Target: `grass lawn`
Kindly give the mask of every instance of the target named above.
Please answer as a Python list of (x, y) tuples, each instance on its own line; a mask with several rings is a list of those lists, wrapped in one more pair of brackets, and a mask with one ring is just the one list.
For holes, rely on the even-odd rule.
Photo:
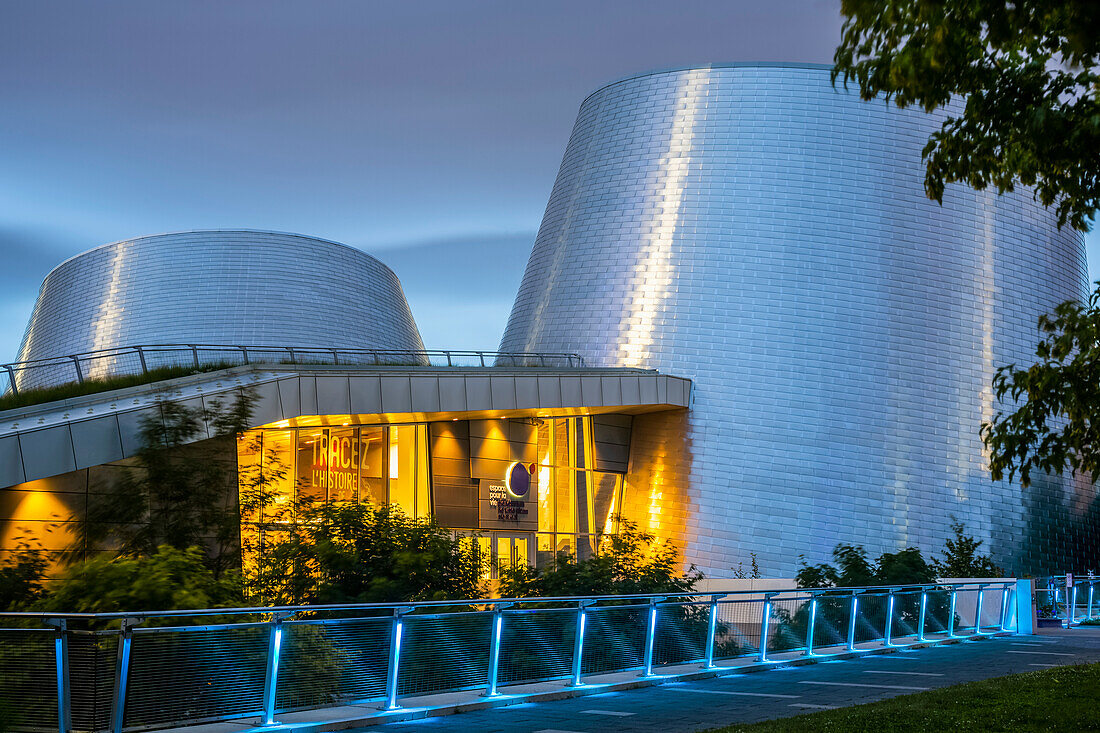
[(1055, 668), (968, 683), (872, 703), (753, 724), (737, 725), (715, 729), (715, 733), (730, 733), (744, 731), (755, 733), (822, 731), (872, 731), (879, 733), (894, 731), (1067, 731), (1100, 730), (1100, 663)]

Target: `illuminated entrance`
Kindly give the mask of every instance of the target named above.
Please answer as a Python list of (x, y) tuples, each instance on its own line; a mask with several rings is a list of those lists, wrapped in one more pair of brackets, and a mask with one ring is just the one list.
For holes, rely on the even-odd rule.
[(523, 418), (315, 427), (263, 427), (243, 433), (237, 444), (240, 501), (242, 508), (242, 545), (262, 552), (278, 537), (300, 503), (337, 502), (395, 506), (410, 517), (429, 518), (465, 536), (481, 535), (478, 544), (496, 576), (505, 565), (544, 563), (557, 552), (568, 551), (585, 558), (597, 549), (598, 534), (616, 531), (614, 519), (622, 502), (623, 473), (598, 469), (591, 416), (554, 418)]

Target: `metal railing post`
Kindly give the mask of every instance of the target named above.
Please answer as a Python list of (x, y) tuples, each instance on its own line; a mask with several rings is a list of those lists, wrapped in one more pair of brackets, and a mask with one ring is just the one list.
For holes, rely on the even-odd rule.
[(9, 376), (10, 388), (13, 395), (18, 395), (18, 389), (16, 383), (15, 375), (13, 367), (9, 364), (3, 366), (7, 372)]
[(858, 591), (853, 590), (851, 595), (850, 612), (847, 640), (847, 651), (851, 652), (855, 650), (855, 636), (858, 607)]
[(918, 642), (925, 642), (926, 640), (925, 636), (927, 601), (928, 597), (927, 590), (922, 588), (919, 611), (918, 624)]
[(266, 669), (263, 704), (264, 708), (262, 725), (275, 725), (274, 717), (277, 693), (278, 676), (279, 672), (283, 632), (283, 622), (293, 614), (275, 614), (269, 629), (268, 649), (266, 661)]
[(813, 647), (815, 631), (818, 602), (816, 594), (811, 594), (810, 608), (807, 628), (806, 641), (806, 647), (805, 656), (813, 656)]
[(58, 723), (59, 733), (68, 733), (72, 727), (71, 702), (67, 623), (67, 619), (48, 619), (45, 623), (55, 629), (55, 671)]
[(143, 375), (148, 373), (148, 370), (144, 352), (143, 347), (139, 346), (134, 347), (134, 348), (138, 356)]
[(578, 601), (572, 670), (569, 686), (578, 687), (583, 685), (581, 680), (582, 676), (583, 645), (586, 623), (586, 608), (594, 602), (592, 601)]
[(985, 584), (979, 584), (977, 592), (977, 596), (975, 614), (975, 622), (974, 631), (975, 635), (981, 635), (981, 615), (983, 606)]
[(770, 618), (772, 604), (771, 603), (772, 594), (765, 594), (761, 617), (761, 626), (759, 636), (759, 662), (763, 663), (768, 661), (766, 657), (768, 638), (768, 629)]
[(69, 357), (73, 362), (78, 383), (84, 383), (84, 377), (80, 366), (79, 357), (75, 355)]
[(1077, 592), (1077, 585), (1075, 581), (1074, 584), (1067, 592), (1067, 628), (1075, 623), (1075, 615)]
[(885, 624), (883, 646), (892, 646), (892, 629), (895, 605), (895, 598), (894, 591), (890, 590), (888, 594), (888, 611)]
[(643, 663), (643, 671), (641, 677), (652, 677), (653, 658), (654, 654), (655, 636), (658, 619), (658, 609), (657, 605), (658, 601), (664, 599), (651, 598), (649, 601)]
[(249, 365), (250, 361), (248, 352), (248, 348), (245, 346), (240, 346), (239, 348), (242, 354), (242, 363), (245, 365)]
[(1089, 583), (1088, 598), (1088, 612), (1087, 616), (1088, 620), (1093, 620), (1093, 605), (1094, 589), (1095, 581), (1090, 579)]
[(393, 615), (391, 623), (391, 636), (387, 674), (386, 699), (384, 710), (395, 710), (399, 708), (397, 702), (399, 671), (400, 655), (403, 632), (404, 614), (414, 609), (410, 607), (398, 607), (393, 609)]
[(951, 590), (950, 605), (947, 632), (948, 638), (954, 638), (955, 613), (957, 601), (957, 587), (953, 586)]
[(199, 369), (200, 365), (198, 354), (198, 350), (197, 345), (188, 345), (192, 351), (194, 368)]
[(704, 668), (709, 669), (714, 667), (714, 658), (715, 644), (718, 610), (718, 602), (720, 598), (725, 596), (716, 595), (711, 597), (710, 609), (708, 623), (707, 645), (706, 647)]
[(499, 661), (503, 624), (503, 610), (512, 604), (493, 604), (493, 615), (489, 664), (487, 675), (487, 689), (483, 696), (488, 697), (497, 696)]
[(1011, 590), (1009, 584), (1004, 584), (1002, 587), (1002, 599), (1000, 619), (999, 630), (1003, 632), (1006, 630), (1008, 619), (1009, 600)]
[(135, 619), (125, 618), (121, 621), (120, 633), (116, 659), (115, 682), (112, 700), (110, 726), (111, 733), (121, 733), (124, 725), (125, 709), (131, 651), (133, 627), (139, 622)]

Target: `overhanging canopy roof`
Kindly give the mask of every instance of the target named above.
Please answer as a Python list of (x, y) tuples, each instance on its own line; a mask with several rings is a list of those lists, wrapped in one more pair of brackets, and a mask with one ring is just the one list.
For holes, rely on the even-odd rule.
[(198, 407), (212, 400), (227, 401), (246, 388), (253, 388), (258, 398), (253, 414), (254, 427), (398, 422), (452, 419), (581, 415), (608, 413), (633, 414), (689, 407), (691, 380), (647, 370), (619, 368), (479, 368), (250, 365), (0, 412), (0, 488), (127, 458), (137, 452), (142, 421), (159, 415), (158, 402), (166, 399)]

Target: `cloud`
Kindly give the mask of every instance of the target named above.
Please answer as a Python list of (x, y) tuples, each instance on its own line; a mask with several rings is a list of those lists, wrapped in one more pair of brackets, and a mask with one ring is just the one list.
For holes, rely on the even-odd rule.
[(400, 247), (368, 250), (373, 255), (390, 267), (399, 277), (427, 348), (493, 350), (497, 348), (535, 238), (534, 231), (505, 234), (473, 235), (418, 243)]

